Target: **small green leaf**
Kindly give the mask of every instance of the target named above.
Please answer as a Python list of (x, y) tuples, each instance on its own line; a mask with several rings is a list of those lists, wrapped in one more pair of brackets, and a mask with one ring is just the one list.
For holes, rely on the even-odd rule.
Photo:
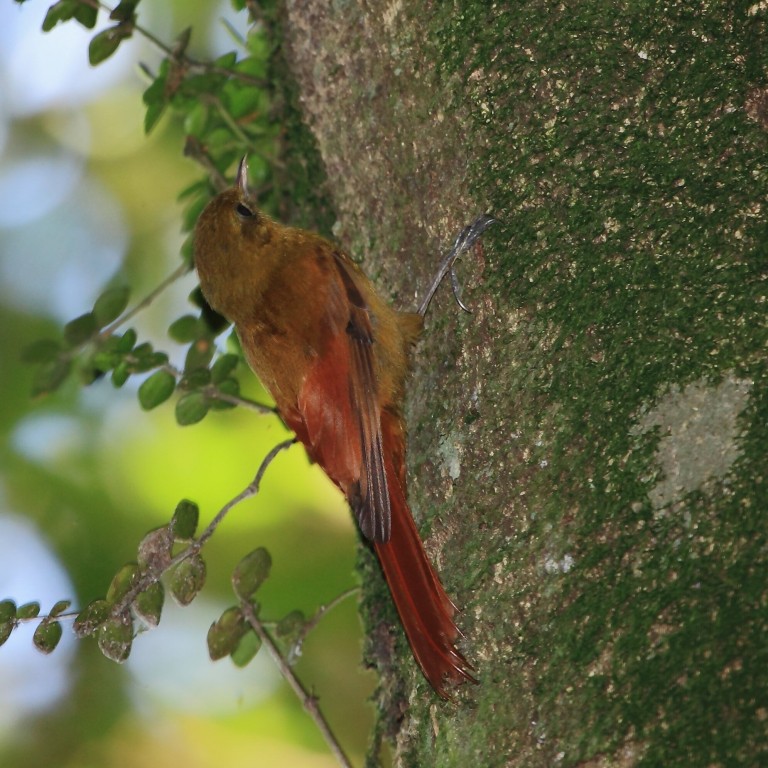
[(145, 134), (148, 135), (158, 122), (165, 110), (166, 106), (166, 102), (162, 101), (163, 102), (154, 102), (148, 106), (145, 115), (144, 126)]
[(211, 378), (214, 383), (219, 384), (230, 377), (230, 375), (235, 369), (239, 363), (240, 359), (237, 355), (231, 353), (227, 353), (218, 357), (211, 367)]
[(240, 395), (240, 385), (237, 379), (230, 377), (221, 381), (218, 386), (218, 390), (225, 395), (238, 396)]
[(132, 328), (128, 328), (120, 338), (119, 344), (118, 344), (115, 351), (122, 352), (130, 352), (134, 347), (137, 340), (137, 332)]
[(168, 363), (169, 358), (167, 354), (163, 352), (159, 352), (155, 351), (148, 358), (147, 362), (148, 364), (148, 368), (154, 368), (162, 366)]
[(170, 67), (170, 63), (168, 59), (164, 59), (161, 63), (158, 76), (143, 93), (143, 101), (147, 108), (145, 116), (144, 125), (145, 133), (149, 134), (161, 117), (168, 103), (168, 96), (166, 92)]
[(126, 563), (114, 576), (107, 592), (106, 599), (108, 603), (114, 604), (121, 600), (134, 586), (139, 576), (139, 566), (135, 563)]
[(112, 370), (121, 362), (122, 356), (116, 353), (99, 350), (92, 355), (89, 361), (94, 371), (103, 374)]
[(157, 582), (138, 595), (133, 605), (133, 609), (138, 618), (149, 627), (154, 628), (159, 624), (164, 603), (164, 589), (162, 583)]
[(61, 0), (49, 7), (42, 25), (42, 31), (47, 32), (54, 28), (59, 22), (69, 20), (74, 16), (79, 2), (78, 0)]
[(225, 69), (230, 68), (236, 64), (237, 58), (237, 53), (233, 51), (224, 54), (214, 61), (215, 65), (219, 68)]
[(83, 26), (91, 30), (96, 24), (98, 7), (91, 5), (83, 0), (79, 0), (73, 17)]
[(183, 606), (190, 604), (204, 585), (206, 577), (206, 567), (202, 558), (196, 554), (183, 561), (174, 569), (170, 581), (170, 592), (175, 601)]
[(105, 354), (112, 354), (118, 357), (122, 357), (123, 350), (121, 350), (122, 338), (118, 333), (112, 333), (111, 334), (100, 337), (97, 342), (98, 346), (98, 352)]
[(275, 629), (276, 635), (282, 639), (290, 639), (298, 637), (303, 630), (306, 623), (306, 619), (304, 613), (299, 610), (294, 610), (290, 612), (279, 621)]
[(173, 340), (179, 343), (190, 343), (198, 337), (200, 326), (199, 318), (192, 315), (184, 315), (176, 320), (169, 326), (168, 333)]
[(240, 640), (247, 631), (248, 627), (240, 609), (236, 607), (229, 607), (209, 629), (207, 637), (208, 652), (211, 660), (215, 661), (231, 654), (236, 648)]
[(158, 573), (166, 568), (171, 559), (171, 551), (173, 543), (173, 538), (169, 526), (165, 525), (148, 532), (141, 541), (138, 547), (138, 554), (137, 559), (140, 566), (143, 570), (148, 570)]
[(123, 361), (115, 367), (115, 368), (112, 372), (112, 382), (115, 387), (118, 388), (122, 387), (128, 379), (130, 375), (130, 365), (125, 361)]
[(231, 656), (233, 662), (237, 667), (242, 668), (246, 666), (256, 655), (260, 649), (262, 644), (261, 638), (252, 631), (249, 631), (241, 638)]
[[(210, 152), (214, 153), (223, 152), (232, 141), (232, 135), (229, 127), (219, 127), (209, 132), (206, 137), (206, 146)], [(206, 88), (201, 90), (208, 90)]]
[(15, 602), (9, 599), (0, 600), (0, 622), (4, 622), (16, 617), (17, 608)]
[(241, 599), (246, 601), (251, 599), (269, 575), (272, 562), (268, 551), (263, 547), (259, 547), (241, 559), (235, 568), (232, 575), (232, 584), (235, 594)]
[[(196, 199), (200, 198), (200, 203), (201, 207), (198, 210), (198, 214), (208, 201), (210, 189), (208, 179), (200, 181), (196, 181), (187, 186), (178, 194), (177, 199), (180, 202), (192, 198)], [(205, 199), (204, 199), (200, 196), (205, 196)]]
[[(209, 199), (209, 192), (207, 186), (202, 189), (195, 190), (195, 193), (200, 196), (194, 198), (186, 207), (183, 213), (182, 223), (183, 231), (189, 231), (194, 229), (196, 222)], [(193, 241), (188, 238), (187, 242), (193, 245)]]
[(227, 80), (222, 74), (209, 72), (195, 75), (188, 72), (183, 81), (183, 89), (177, 87), (173, 95), (172, 102), (174, 106), (180, 111), (185, 112), (189, 110), (196, 99), (204, 94), (218, 92)]
[(209, 409), (209, 405), (205, 396), (200, 392), (192, 392), (179, 399), (176, 405), (175, 414), (177, 423), (181, 426), (186, 426), (194, 424), (202, 420), (207, 414)]
[(72, 361), (67, 358), (60, 358), (54, 362), (43, 366), (38, 372), (32, 387), (32, 397), (38, 397), (41, 395), (49, 395), (57, 390), (67, 379), (72, 368)]
[(93, 601), (82, 611), (78, 615), (73, 624), (73, 630), (77, 637), (81, 638), (89, 636), (95, 633), (108, 618), (111, 614), (111, 605), (105, 600), (99, 599)]
[(103, 377), (104, 373), (99, 367), (95, 365), (92, 358), (84, 361), (81, 368), (78, 371), (78, 377), (83, 386), (88, 386)]
[(197, 368), (185, 374), (182, 383), (185, 389), (191, 390), (203, 388), (209, 384), (211, 380), (211, 372), (206, 368)]
[(199, 100), (192, 108), (184, 120), (184, 133), (188, 136), (193, 136), (202, 137), (208, 122), (209, 110), (208, 105)]
[(51, 653), (57, 646), (62, 636), (62, 628), (60, 622), (51, 620), (47, 618), (42, 620), (36, 629), (33, 636), (33, 643), (37, 649), (46, 654)]
[(56, 617), (60, 615), (68, 609), (71, 605), (71, 600), (61, 600), (56, 602), (49, 612), (49, 616)]
[(234, 68), (235, 71), (250, 75), (254, 77), (264, 77), (266, 70), (265, 64), (271, 53), (272, 44), (263, 35), (253, 34), (248, 36), (246, 43), (248, 48), (252, 55), (238, 61)]
[(123, 40), (131, 37), (133, 29), (131, 24), (125, 23), (120, 23), (115, 26), (105, 29), (94, 36), (89, 45), (89, 63), (94, 67), (113, 55)]
[[(184, 263), (185, 263), (190, 270), (194, 268), (194, 242), (193, 237), (190, 233), (185, 239), (180, 249), (180, 254)], [(185, 229), (184, 231), (189, 231)]]
[(205, 337), (201, 337), (191, 344), (187, 352), (184, 368), (186, 373), (197, 368), (208, 368), (215, 351), (215, 346), (211, 338)]
[(78, 317), (67, 323), (64, 327), (64, 337), (69, 347), (76, 347), (86, 342), (97, 332), (98, 328), (94, 314), (90, 312)]
[(111, 660), (121, 664), (129, 657), (133, 638), (133, 622), (129, 611), (125, 611), (119, 616), (110, 618), (99, 628), (98, 637), (98, 644), (102, 654)]
[(26, 619), (38, 617), (40, 610), (40, 604), (36, 600), (19, 606), (16, 614), (18, 619)]
[(138, 373), (145, 372), (163, 365), (168, 362), (168, 358), (166, 354), (161, 352), (155, 352), (151, 344), (146, 341), (133, 349), (131, 370)]
[(174, 391), (176, 386), (176, 379), (174, 375), (168, 371), (164, 370), (159, 370), (154, 373), (145, 380), (140, 386), (138, 392), (138, 396), (141, 407), (145, 410), (151, 410), (164, 402), (170, 398)]
[(255, 184), (262, 183), (266, 180), (272, 170), (270, 164), (262, 157), (258, 155), (251, 155), (249, 158), (248, 178)]
[[(240, 396), (240, 386), (238, 381), (233, 378), (227, 378), (218, 384), (216, 388), (221, 395), (236, 397)], [(211, 395), (209, 403), (211, 409), (220, 410), (226, 410), (236, 407), (235, 403), (230, 402), (222, 398)]]
[(22, 349), (21, 360), (26, 363), (37, 364), (54, 362), (63, 349), (61, 343), (55, 340), (49, 339), (41, 339)]
[(0, 647), (6, 642), (16, 625), (16, 620), (7, 620), (0, 623)]
[(127, 306), (130, 294), (130, 289), (124, 286), (107, 289), (97, 299), (94, 305), (93, 312), (98, 327), (103, 328), (116, 319), (123, 313)]
[(127, 21), (135, 21), (135, 9), (138, 4), (139, 0), (121, 0), (121, 1), (110, 14), (109, 19), (122, 22)]
[(170, 529), (176, 541), (189, 541), (194, 537), (197, 527), (199, 519), (199, 508), (197, 504), (191, 501), (184, 499), (178, 503), (170, 524)]
[[(244, 87), (243, 84), (230, 81), (225, 87), (225, 104), (229, 113), (236, 119), (238, 119), (258, 113), (265, 104), (262, 91), (249, 85)], [(260, 156), (253, 154), (251, 159), (255, 159)], [(250, 178), (250, 166), (249, 168), (249, 180)]]

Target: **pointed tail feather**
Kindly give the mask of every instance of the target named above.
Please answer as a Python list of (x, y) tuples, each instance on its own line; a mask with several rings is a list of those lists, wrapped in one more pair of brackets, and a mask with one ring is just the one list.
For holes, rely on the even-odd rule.
[(413, 653), (426, 678), (441, 697), (449, 698), (449, 688), (466, 681), (477, 682), (471, 674), (472, 667), (454, 645), (461, 635), (453, 619), (456, 609), (445, 592), (425, 552), (400, 484), (397, 480), (391, 460), (387, 456), (387, 470), (391, 509), (391, 536), (388, 542), (374, 544), (379, 559)]

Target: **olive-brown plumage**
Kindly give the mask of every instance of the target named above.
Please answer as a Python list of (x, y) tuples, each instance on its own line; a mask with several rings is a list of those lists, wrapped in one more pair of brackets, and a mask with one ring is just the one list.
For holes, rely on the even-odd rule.
[(426, 555), (407, 504), (405, 469), (405, 427), (401, 411), (410, 350), (422, 327), (420, 315), (397, 312), (381, 300), (370, 281), (344, 253), (319, 235), (279, 224), (260, 212), (247, 191), (245, 161), (241, 163), (236, 186), (215, 197), (201, 213), (195, 232), (195, 260), (203, 293), (211, 306), (234, 323), (249, 365), (272, 395), (285, 422), (348, 499), (364, 536), (373, 543), (417, 662), (434, 689), (445, 698), (451, 685), (472, 679), (469, 666), (454, 644), (460, 635), (453, 619), (455, 611)]

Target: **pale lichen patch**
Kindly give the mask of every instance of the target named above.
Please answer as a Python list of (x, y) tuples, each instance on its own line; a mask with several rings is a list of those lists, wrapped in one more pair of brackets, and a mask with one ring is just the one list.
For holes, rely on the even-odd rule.
[(706, 481), (725, 477), (740, 454), (738, 416), (746, 406), (752, 381), (728, 376), (719, 385), (713, 386), (707, 381), (701, 380), (688, 385), (682, 391), (675, 385), (649, 410), (642, 414), (633, 430), (633, 434), (642, 434), (659, 427), (661, 435), (654, 459), (663, 474), (648, 494), (655, 509), (659, 509), (702, 487)]

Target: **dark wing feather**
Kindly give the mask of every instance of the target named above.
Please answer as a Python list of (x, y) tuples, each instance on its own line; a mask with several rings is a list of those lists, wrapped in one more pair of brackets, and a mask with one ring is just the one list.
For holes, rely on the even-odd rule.
[(384, 460), (380, 410), (374, 360), (374, 336), (369, 309), (340, 254), (334, 254), (334, 260), (349, 303), (349, 319), (346, 330), (351, 348), (351, 360), (349, 386), (353, 412), (357, 414), (362, 453), (362, 463), (360, 479), (360, 500), (355, 509), (362, 533), (371, 541), (384, 542), (389, 540), (391, 533), (391, 512)]
[(284, 413), (287, 423), (298, 433), (303, 432), (309, 453), (344, 492), (353, 508), (363, 535), (373, 542), (387, 542), (391, 534), (391, 509), (386, 477), (374, 356), (376, 343), (369, 308), (343, 257), (335, 252), (332, 259), (337, 280), (332, 280), (328, 292), (326, 309), (330, 337), (306, 376), (299, 398), (298, 408), (301, 424)]

